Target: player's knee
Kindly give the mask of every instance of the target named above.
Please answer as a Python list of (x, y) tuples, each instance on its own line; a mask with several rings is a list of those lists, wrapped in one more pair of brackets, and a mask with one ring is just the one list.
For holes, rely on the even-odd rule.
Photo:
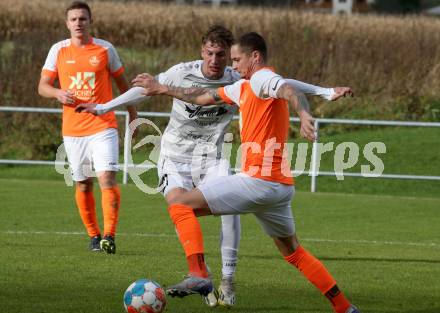
[(187, 206), (190, 204), (189, 202), (185, 200), (185, 198), (179, 195), (177, 195), (169, 199), (167, 199), (168, 204), (171, 206), (172, 205), (179, 204)]
[(76, 183), (77, 189), (81, 192), (89, 192), (93, 191), (93, 181), (89, 179), (82, 181)]
[(176, 204), (178, 204), (179, 203), (177, 197), (173, 196), (175, 197), (167, 197), (166, 200), (169, 206)]
[(273, 237), (274, 242), (277, 247), (283, 256), (287, 256), (292, 254), (299, 247), (299, 243), (295, 235), (294, 236), (282, 237)]
[(105, 172), (98, 176), (98, 178), (101, 189), (106, 189), (111, 188), (117, 185), (115, 172)]
[(170, 199), (169, 206), (177, 204), (193, 208), (192, 209), (197, 211), (197, 215), (202, 216), (212, 214), (207, 203), (201, 192), (195, 189), (191, 191), (180, 192), (175, 195), (176, 196)]
[(169, 205), (178, 204), (182, 204), (187, 205), (187, 204), (182, 196), (187, 192), (185, 189), (181, 188), (175, 188), (167, 193), (165, 197), (168, 204)]

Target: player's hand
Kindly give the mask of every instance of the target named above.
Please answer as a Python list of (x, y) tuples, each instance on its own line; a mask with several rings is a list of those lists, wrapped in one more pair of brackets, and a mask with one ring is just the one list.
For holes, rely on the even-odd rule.
[(354, 94), (350, 87), (334, 87), (335, 94), (332, 96), (331, 101), (335, 101), (342, 97), (350, 96), (353, 97), (354, 95)]
[(59, 89), (56, 94), (56, 99), (60, 102), (67, 105), (73, 105), (75, 102), (74, 94), (69, 90), (65, 90)]
[(80, 112), (85, 113), (90, 113), (96, 115), (98, 115), (96, 107), (98, 105), (94, 103), (82, 103), (78, 105), (77, 105), (75, 109), (75, 112), (80, 113)]
[(312, 116), (308, 112), (303, 110), (304, 111), (301, 111), (299, 115), (300, 119), (300, 135), (304, 138), (312, 142), (315, 141), (316, 137), (316, 130), (314, 126), (314, 120)]
[(143, 74), (138, 74), (132, 81), (133, 86), (141, 87), (145, 89), (145, 91), (141, 93), (148, 96), (150, 96), (157, 95), (162, 93), (162, 88), (163, 86), (151, 75), (147, 73), (141, 73)]

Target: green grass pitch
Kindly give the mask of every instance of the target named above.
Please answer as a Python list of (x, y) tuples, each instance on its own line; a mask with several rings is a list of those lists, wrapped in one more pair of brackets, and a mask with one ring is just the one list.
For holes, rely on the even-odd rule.
[[(117, 240), (117, 255), (94, 254), (87, 250), (88, 241), (73, 201), (73, 189), (60, 181), (11, 179), (0, 179), (0, 313), (103, 312), (124, 312), (122, 297), (125, 290), (132, 281), (141, 278), (150, 278), (165, 286), (179, 281), (186, 272), (186, 265), (183, 253), (165, 209), (165, 203), (160, 195), (145, 195), (133, 185), (122, 186), (122, 204)], [(347, 295), (364, 313), (377, 312), (440, 313), (440, 198), (322, 193), (297, 192), (293, 204), (298, 235), (304, 246), (323, 261)], [(242, 216), (242, 237), (237, 274), (237, 304), (230, 312), (245, 313), (258, 312), (271, 313), (332, 312), (326, 299), (291, 266), (283, 261), (270, 239), (264, 235), (252, 215)], [(201, 221), (205, 236), (206, 258), (218, 283), (221, 266), (219, 248), (219, 217), (203, 217)], [(197, 295), (182, 299), (168, 298), (168, 312), (200, 313), (227, 311), (222, 308), (208, 309)], [(99, 204), (99, 190), (94, 193)]]

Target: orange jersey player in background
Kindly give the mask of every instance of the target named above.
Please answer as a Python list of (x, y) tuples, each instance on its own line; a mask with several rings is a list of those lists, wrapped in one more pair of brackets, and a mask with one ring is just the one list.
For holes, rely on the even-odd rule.
[[(63, 104), (63, 112), (62, 135), (68, 159), (76, 185), (75, 197), (81, 218), (90, 238), (90, 250), (95, 251), (103, 250), (109, 253), (116, 253), (115, 236), (120, 204), (120, 194), (116, 179), (116, 172), (118, 168), (118, 145), (117, 122), (113, 111), (99, 117), (92, 114), (82, 114), (74, 112), (77, 104), (94, 102), (103, 103), (111, 100), (113, 96), (111, 78), (113, 78), (120, 92), (125, 92), (129, 87), (120, 59), (114, 47), (109, 42), (90, 36), (90, 26), (92, 22), (91, 10), (85, 2), (75, 1), (66, 8), (66, 25), (72, 37), (52, 45), (43, 68), (37, 92), (42, 96), (56, 99)], [(95, 199), (93, 193), (93, 173), (92, 168), (96, 172), (102, 195), (102, 205), (104, 220), (103, 238), (96, 217)], [(136, 118), (136, 111), (135, 107), (129, 107), (130, 122)], [(55, 87), (56, 78), (59, 82), (60, 88)]]

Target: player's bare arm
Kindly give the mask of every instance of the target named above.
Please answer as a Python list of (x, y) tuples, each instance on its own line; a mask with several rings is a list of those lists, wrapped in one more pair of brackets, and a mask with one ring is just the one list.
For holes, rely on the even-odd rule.
[(38, 92), (41, 96), (49, 98), (53, 98), (57, 99), (60, 103), (69, 105), (73, 105), (75, 103), (75, 99), (73, 93), (68, 90), (64, 90), (54, 87), (54, 79), (48, 76), (42, 75), (38, 87)]
[(141, 87), (145, 90), (143, 94), (147, 96), (162, 95), (166, 95), (175, 98), (177, 98), (183, 101), (203, 106), (204, 105), (213, 105), (222, 103), (222, 101), (216, 90), (212, 89), (198, 88), (183, 88), (171, 86), (164, 85), (159, 83), (154, 77), (146, 73), (138, 75), (132, 82), (134, 86)]
[(310, 113), (310, 108), (307, 101), (300, 101), (298, 97), (297, 93), (295, 89), (292, 85), (285, 83), (279, 89), (277, 93), (277, 97), (283, 99), (287, 100), (292, 106), (297, 113), (301, 121), (300, 133), (302, 137), (303, 137), (310, 141), (315, 141), (315, 133), (314, 122), (313, 118)]
[(101, 110), (97, 107), (99, 106), (103, 106), (101, 104), (91, 103), (82, 103), (75, 107), (75, 112), (80, 113), (78, 112), (86, 113), (90, 113), (96, 115), (101, 115), (103, 114)]
[(212, 96), (209, 90), (202, 88), (192, 87), (194, 88), (183, 88), (179, 87), (167, 86), (165, 90), (162, 94), (177, 98), (183, 101), (190, 103), (201, 105), (206, 105), (215, 104), (215, 100)]
[(331, 96), (331, 101), (335, 101), (341, 98), (348, 97), (352, 97), (355, 95), (350, 87), (333, 87), (334, 93), (332, 97)]

